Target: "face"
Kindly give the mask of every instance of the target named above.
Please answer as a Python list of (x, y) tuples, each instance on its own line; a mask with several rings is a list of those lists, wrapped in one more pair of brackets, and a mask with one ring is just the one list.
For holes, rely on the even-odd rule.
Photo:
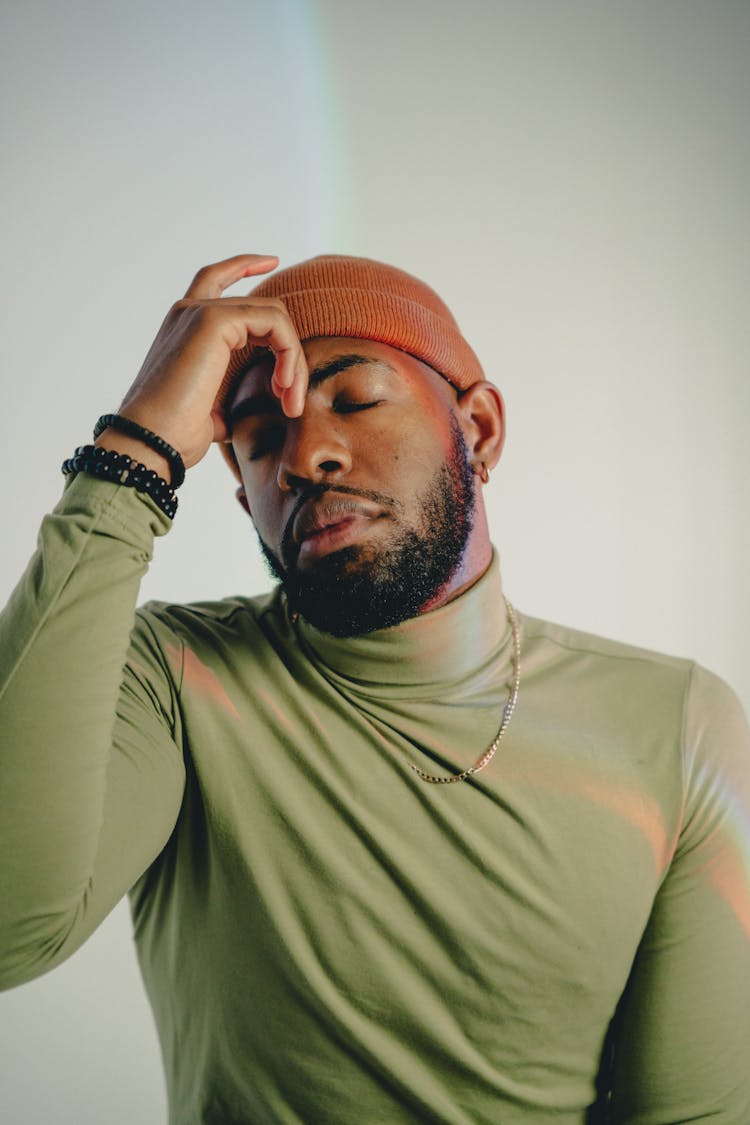
[(287, 419), (270, 389), (272, 358), (254, 365), (243, 378), (230, 411), (232, 442), (248, 503), (265, 556), (285, 587), (291, 606), (317, 627), (338, 635), (352, 635), (398, 623), (445, 599), (457, 578), (471, 530), (474, 505), (473, 479), (456, 410), (456, 391), (425, 364), (387, 345), (354, 339), (319, 338), (303, 344), (312, 376), (302, 417)]

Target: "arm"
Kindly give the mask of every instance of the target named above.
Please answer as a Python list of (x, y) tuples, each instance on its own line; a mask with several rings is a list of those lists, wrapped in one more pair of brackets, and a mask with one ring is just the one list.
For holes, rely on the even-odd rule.
[[(42, 522), (38, 549), (0, 619), (0, 858), (0, 984), (8, 988), (41, 973), (74, 951), (89, 935), (163, 846), (176, 819), (182, 786), (182, 760), (172, 738), (176, 720), (171, 676), (141, 639), (135, 638), (133, 655), (143, 669), (140, 679), (125, 665), (140, 579), (150, 558), (153, 535), (165, 532), (168, 520), (147, 501), (131, 491), (82, 477), (70, 482), (60, 506)], [(114, 745), (115, 711), (120, 708)]]
[(682, 826), (673, 861), (660, 889), (623, 999), (615, 1067), (614, 1121), (631, 1125), (663, 1125), (707, 1119), (721, 1125), (750, 1121), (750, 733), (738, 702), (726, 685), (701, 669), (695, 669), (687, 700), (684, 732), (685, 794)]
[[(177, 690), (160, 648), (143, 625), (132, 634), (139, 583), (150, 559), (154, 534), (163, 534), (169, 522), (148, 498), (128, 488), (81, 475), (67, 484), (63, 500), (42, 525), (38, 549), (0, 620), (0, 986), (9, 987), (44, 972), (75, 950), (162, 850), (178, 815), (183, 783)], [(246, 254), (200, 271), (184, 299), (171, 309), (120, 411), (162, 436), (180, 451), (188, 468), (201, 459), (213, 440), (224, 440), (226, 428), (214, 402), (233, 349), (255, 340), (277, 351), (276, 390), (287, 412), (301, 412), (307, 375), (303, 352), (283, 307), (277, 301), (219, 297), (224, 288), (241, 277), (268, 271), (276, 260)], [(160, 455), (135, 440), (105, 430), (100, 442), (164, 472)]]

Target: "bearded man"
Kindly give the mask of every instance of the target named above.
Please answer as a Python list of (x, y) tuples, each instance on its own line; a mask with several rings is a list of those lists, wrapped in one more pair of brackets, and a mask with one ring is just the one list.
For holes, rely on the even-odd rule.
[[(398, 269), (365, 259), (325, 256), (273, 274), (246, 297), (221, 296), (238, 279), (274, 270), (277, 259), (245, 254), (202, 270), (168, 316), (118, 414), (102, 416), (91, 444), (65, 462), (66, 490), (2, 619), (0, 979), (7, 988), (47, 971), (73, 952), (129, 891), (138, 955), (161, 1039), (173, 1125), (416, 1123), (732, 1122), (750, 1121), (750, 882), (748, 878), (749, 736), (740, 707), (728, 687), (699, 667), (519, 615), (503, 596), (481, 492), (504, 444), (503, 404), (444, 304), (427, 285)], [(221, 443), (278, 584), (267, 596), (193, 605), (134, 604), (155, 536), (168, 530), (184, 471), (204, 457), (212, 442)]]

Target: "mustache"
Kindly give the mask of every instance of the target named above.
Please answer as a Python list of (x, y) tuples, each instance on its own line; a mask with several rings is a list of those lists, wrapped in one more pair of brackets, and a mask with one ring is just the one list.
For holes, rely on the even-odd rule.
[[(295, 522), (302, 508), (311, 500), (317, 500), (323, 497), (332, 497), (331, 510), (347, 511), (346, 497), (371, 501), (391, 511), (399, 510), (403, 506), (399, 501), (376, 490), (354, 487), (341, 484), (311, 483), (302, 488), (283, 530), (281, 545), (282, 557), (286, 560), (295, 552), (294, 533)], [(337, 496), (341, 498), (338, 505), (336, 501)]]

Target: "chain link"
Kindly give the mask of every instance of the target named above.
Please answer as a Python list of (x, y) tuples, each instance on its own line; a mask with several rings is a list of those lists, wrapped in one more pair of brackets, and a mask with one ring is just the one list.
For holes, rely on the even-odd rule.
[(412, 763), (407, 763), (420, 779), (431, 784), (451, 784), (463, 781), (482, 770), (491, 760), (499, 747), (514, 712), (519, 694), (521, 671), (520, 634), (516, 613), (507, 598), (503, 595), (512, 632), (514, 676), (509, 698), (505, 706), (500, 727), (493, 741), (478, 760), (471, 766), (460, 773), (446, 776), (439, 776), (428, 773)]

